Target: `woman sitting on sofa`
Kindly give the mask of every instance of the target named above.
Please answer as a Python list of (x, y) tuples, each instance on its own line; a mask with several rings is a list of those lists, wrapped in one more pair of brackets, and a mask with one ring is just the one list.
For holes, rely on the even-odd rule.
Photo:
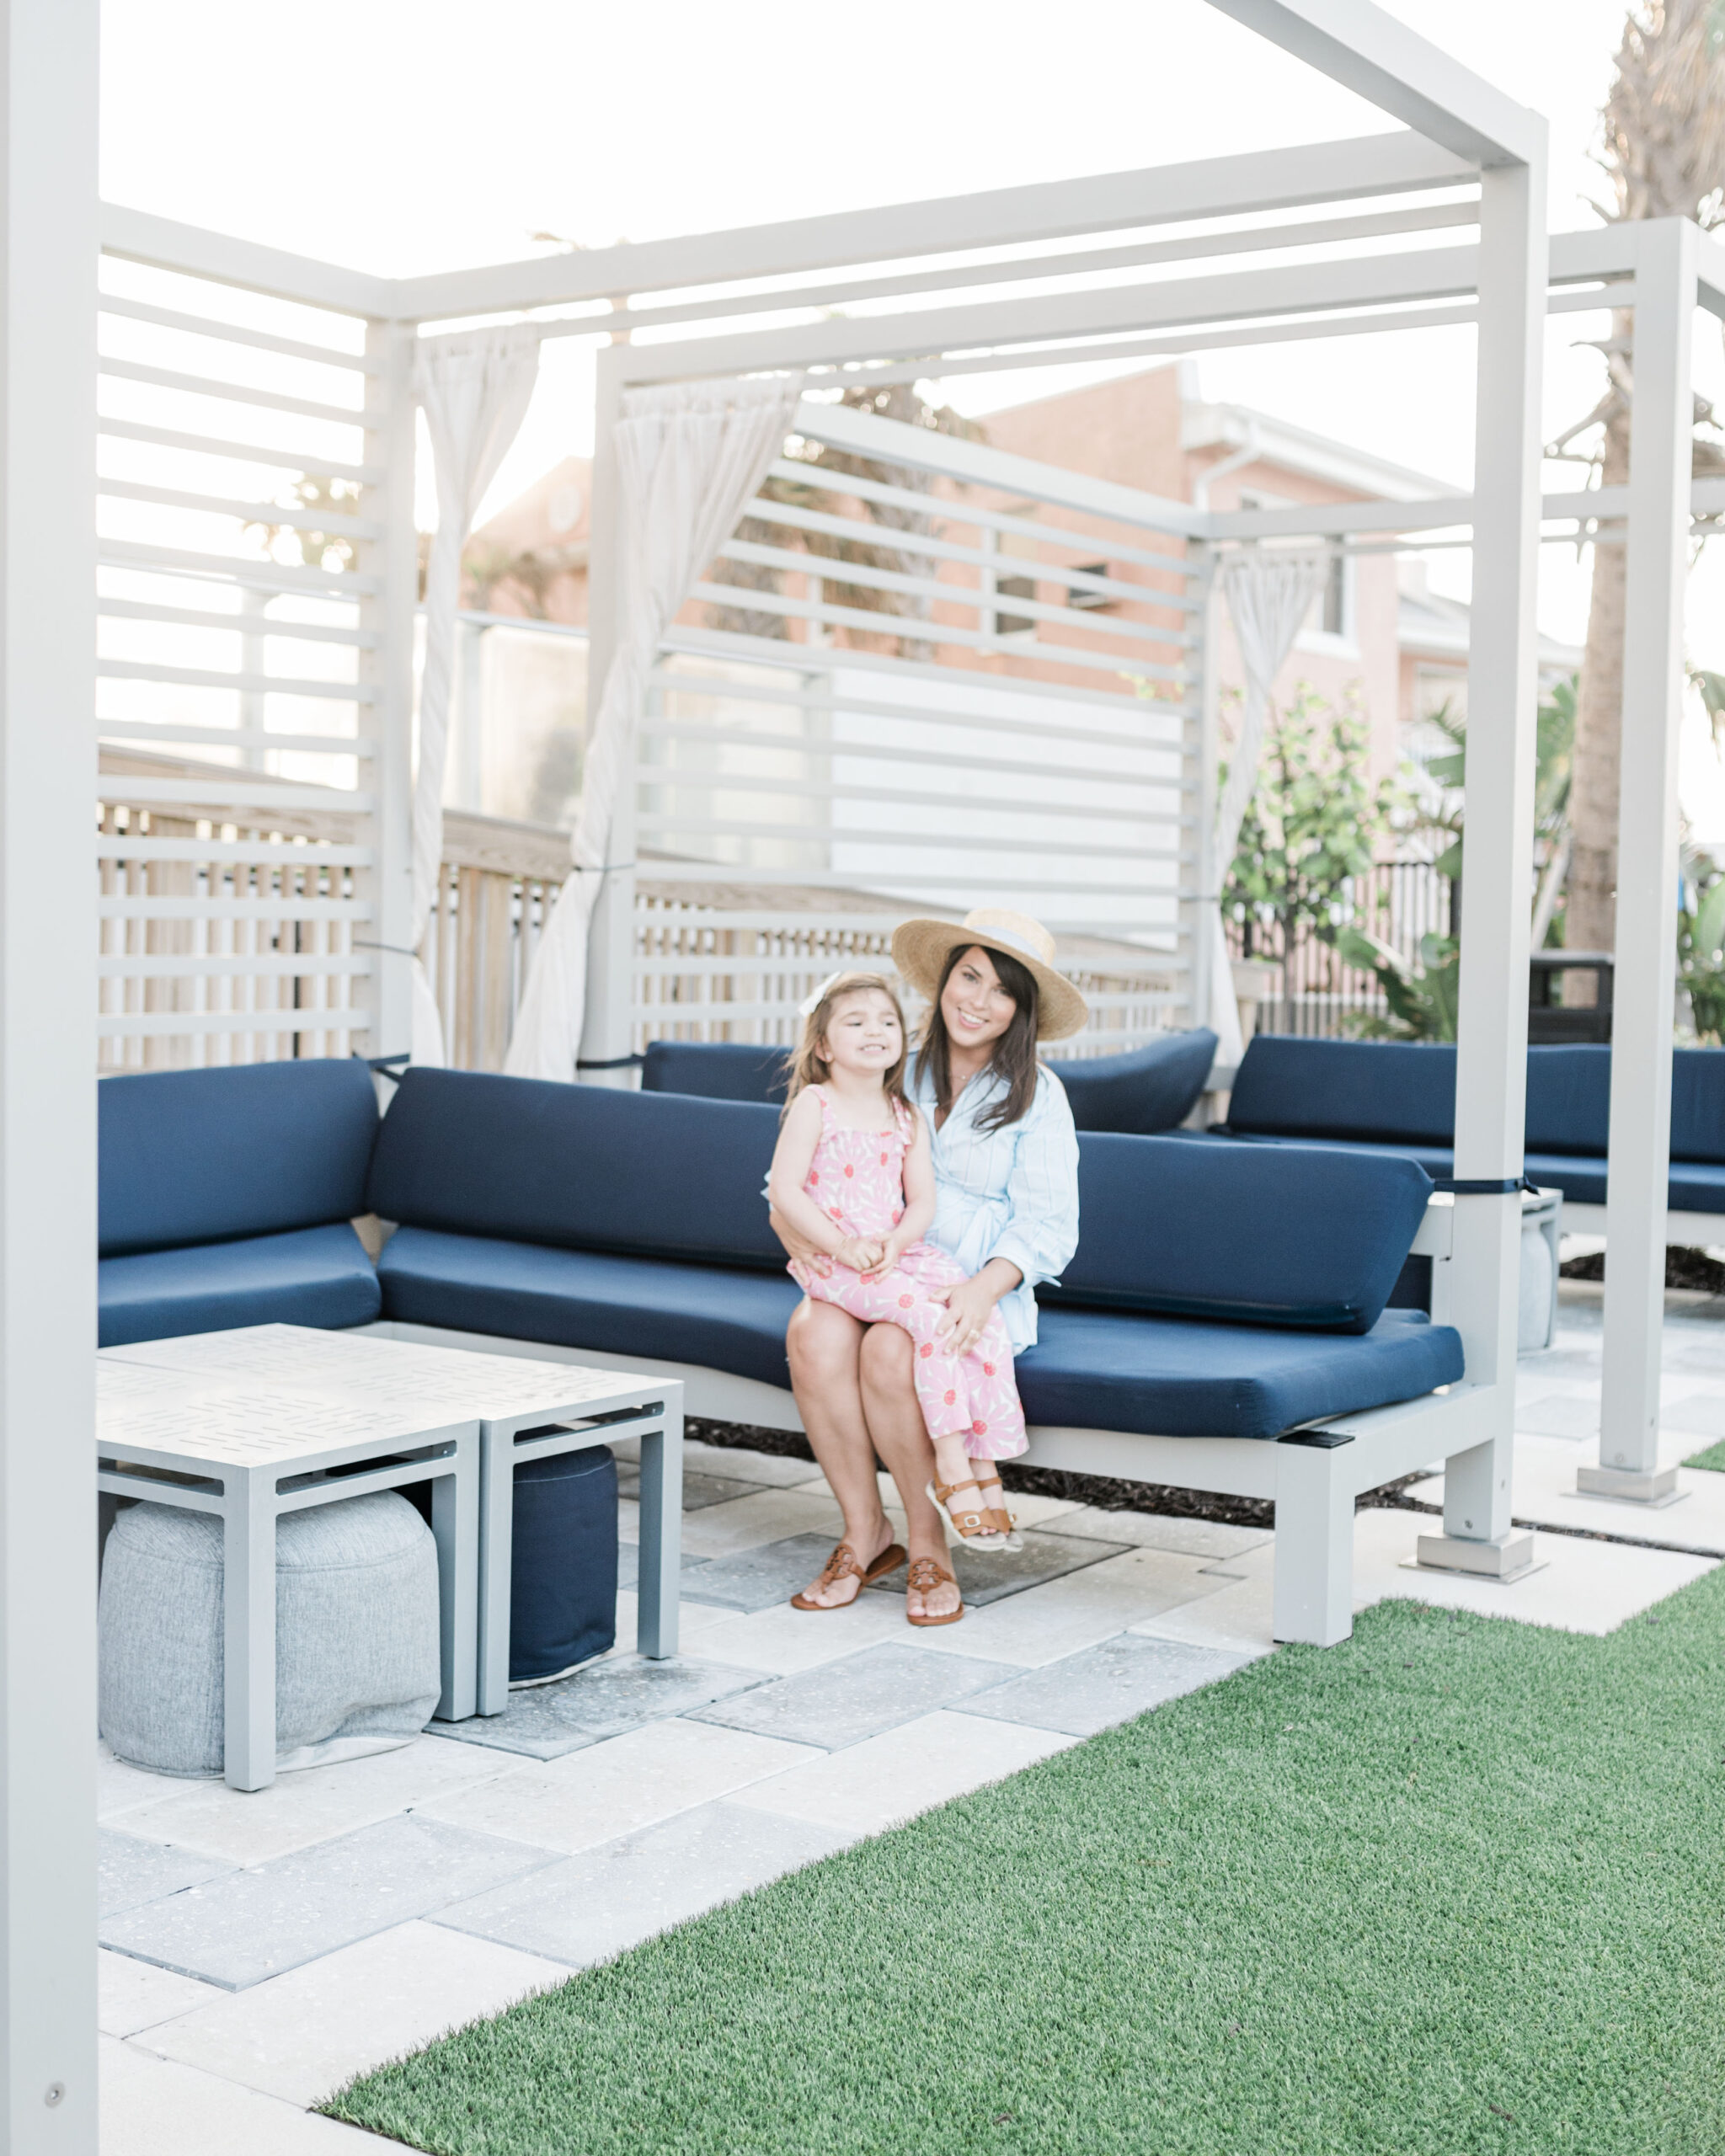
[[(928, 998), (929, 1011), (911, 1069), (911, 1096), (932, 1131), (937, 1210), (928, 1238), (960, 1262), (969, 1276), (950, 1293), (953, 1354), (964, 1355), (998, 1306), (1017, 1357), (1037, 1339), (1036, 1283), (1055, 1278), (1076, 1251), (1078, 1232), (1077, 1147), (1071, 1112), (1060, 1082), (1036, 1060), (1038, 1044), (1078, 1032), (1087, 1015), (1082, 996), (1054, 967), (1054, 939), (1039, 922), (1014, 912), (983, 909), (959, 925), (926, 919), (903, 923), (893, 937), (893, 958), (902, 979)], [(947, 1618), (962, 1609), (959, 1590), (947, 1566), (941, 1515), (925, 1492), (934, 1471), (934, 1455), (912, 1380), (911, 1336), (894, 1324), (865, 1325), (834, 1304), (805, 1298), (791, 1318), (787, 1341), (793, 1388), (807, 1435), (844, 1515), (844, 1539), (800, 1601), (803, 1607), (834, 1610), (854, 1600), (868, 1572), (894, 1540), (876, 1481), (877, 1457), (892, 1476), (905, 1515), (911, 1563), (906, 1613), (915, 1618)], [(820, 1255), (775, 1214), (772, 1225), (792, 1257), (818, 1263)]]

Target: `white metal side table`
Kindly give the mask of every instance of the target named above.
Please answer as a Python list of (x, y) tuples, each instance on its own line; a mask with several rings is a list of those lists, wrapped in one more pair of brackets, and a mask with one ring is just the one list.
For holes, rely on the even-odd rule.
[(478, 1419), (405, 1400), (392, 1406), (344, 1401), (329, 1393), (264, 1383), (238, 1370), (204, 1375), (126, 1360), (112, 1349), (98, 1356), (97, 1481), (101, 1492), (214, 1514), (222, 1519), (224, 1550), (224, 1778), (232, 1787), (251, 1791), (270, 1785), (275, 1773), (275, 1525), (281, 1513), (429, 1481), (440, 1578), (441, 1718), (460, 1721), (474, 1713), (482, 1454)]
[(398, 1341), (375, 1335), (275, 1325), (154, 1342), (106, 1352), (184, 1375), (227, 1383), (242, 1371), (251, 1384), (314, 1392), (357, 1406), (478, 1420), (481, 1438), (482, 1479), (476, 1703), (480, 1715), (501, 1714), (508, 1704), (514, 1470), (521, 1462), (635, 1436), (641, 1444), (639, 1572), (637, 1589), (637, 1650), (647, 1658), (665, 1658), (676, 1652), (681, 1545), (683, 1390), (681, 1381), (510, 1355)]

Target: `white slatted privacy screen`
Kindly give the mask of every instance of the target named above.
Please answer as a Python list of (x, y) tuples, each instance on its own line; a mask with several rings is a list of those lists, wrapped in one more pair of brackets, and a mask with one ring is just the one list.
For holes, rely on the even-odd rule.
[(696, 595), (708, 625), (674, 630), (654, 677), (638, 751), (638, 1038), (792, 1038), (799, 1002), (835, 964), (883, 955), (892, 923), (912, 912), (1008, 905), (1044, 919), (1090, 994), (1094, 1017), (1079, 1049), (1121, 1049), (1192, 1021), (1191, 942), (1198, 849), (1202, 638), (1208, 557), (1156, 523), (1156, 504), (1110, 488), (1108, 517), (1069, 505), (1081, 482), (927, 430), (832, 407), (843, 462), (812, 437), (794, 440)]
[(375, 606), (378, 592), (378, 414), (363, 321), (109, 256), (103, 261), (99, 371), (99, 736), (103, 753), (99, 835), (101, 1066), (106, 1070), (366, 1051), (372, 896)]

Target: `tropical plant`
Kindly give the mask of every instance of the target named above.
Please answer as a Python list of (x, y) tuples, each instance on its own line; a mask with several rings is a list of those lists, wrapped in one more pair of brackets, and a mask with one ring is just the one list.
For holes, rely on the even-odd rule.
[[(244, 526), (248, 533), (258, 535), (271, 558), (280, 559), (279, 547), (285, 544), (296, 549), (300, 565), (336, 572), (352, 570), (357, 559), (357, 545), (351, 535), (304, 530), (298, 526), (255, 519)], [(353, 517), (360, 509), (360, 490), (357, 483), (309, 473), (291, 484), (281, 507)]]
[(1679, 985), (1688, 995), (1698, 1038), (1717, 1043), (1725, 1039), (1725, 873), (1710, 856), (1697, 852), (1685, 859), (1678, 935)]
[(1356, 1037), (1387, 1039), (1454, 1041), (1457, 1036), (1460, 946), (1455, 938), (1429, 932), (1420, 939), (1418, 965), (1413, 964), (1382, 939), (1354, 924), (1344, 924), (1336, 933), (1336, 948), (1344, 964), (1375, 975), (1386, 999), (1386, 1014), (1351, 1014), (1348, 1028)]
[(1284, 971), (1284, 995), (1293, 997), (1293, 961), (1304, 928), (1328, 945), (1356, 914), (1358, 886), (1372, 869), (1376, 844), (1406, 799), (1395, 781), (1373, 785), (1368, 771), (1366, 723), (1355, 707), (1330, 705), (1303, 682), (1284, 710), (1269, 715), (1260, 760), (1258, 786), (1244, 818), (1224, 894), (1224, 911), (1242, 926), (1246, 952), (1279, 958)]

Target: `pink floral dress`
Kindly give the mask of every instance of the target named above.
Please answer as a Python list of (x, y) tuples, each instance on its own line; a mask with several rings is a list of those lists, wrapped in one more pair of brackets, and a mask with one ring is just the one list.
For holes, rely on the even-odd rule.
[[(963, 1434), (972, 1458), (1007, 1459), (1025, 1451), (1028, 1440), (1013, 1375), (1012, 1348), (999, 1310), (992, 1310), (976, 1346), (962, 1358), (947, 1353), (936, 1328), (948, 1318), (946, 1305), (933, 1298), (969, 1277), (953, 1257), (923, 1240), (909, 1247), (892, 1270), (870, 1279), (832, 1260), (825, 1273), (798, 1260), (788, 1269), (809, 1297), (836, 1305), (866, 1323), (887, 1321), (901, 1326), (915, 1342), (914, 1375), (918, 1400), (932, 1438)], [(905, 1211), (904, 1164), (915, 1130), (914, 1112), (899, 1105), (889, 1131), (868, 1131), (841, 1123), (824, 1087), (814, 1087), (822, 1107), (822, 1129), (804, 1189), (845, 1235), (871, 1240), (884, 1238), (899, 1225)]]

